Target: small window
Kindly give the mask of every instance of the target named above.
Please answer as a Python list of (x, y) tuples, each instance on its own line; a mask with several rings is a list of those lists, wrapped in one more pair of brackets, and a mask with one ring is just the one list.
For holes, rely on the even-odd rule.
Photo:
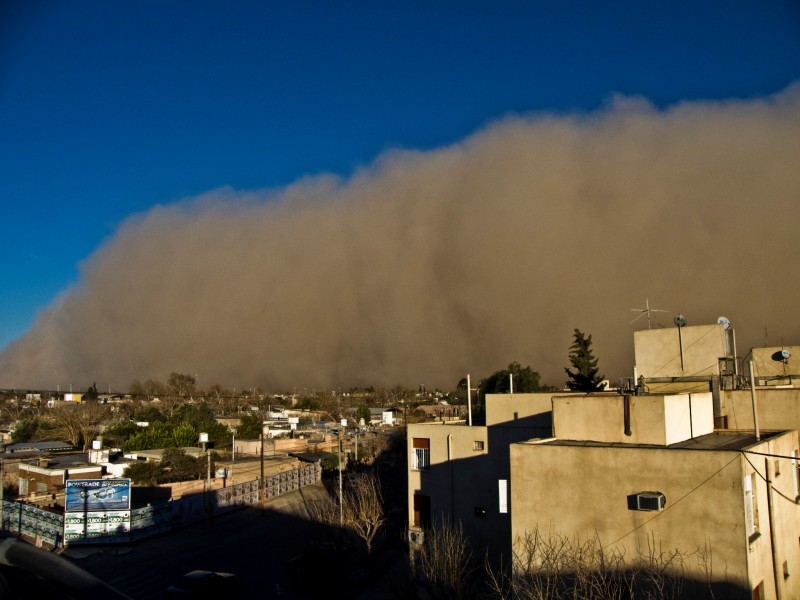
[(473, 450), (476, 451), (483, 451), (484, 449), (484, 441), (480, 440), (475, 440), (473, 443)]
[(37, 482), (37, 492), (41, 493), (46, 492), (48, 488), (47, 483), (43, 482)]
[(753, 473), (744, 477), (745, 499), (745, 512), (746, 530), (748, 536), (751, 542), (759, 535), (759, 524), (757, 500), (756, 473)]
[(430, 440), (427, 438), (412, 438), (412, 448), (413, 452), (412, 457), (412, 470), (429, 470), (430, 466)]
[(800, 450), (796, 449), (793, 452), (792, 468), (795, 497), (796, 499), (800, 499)]

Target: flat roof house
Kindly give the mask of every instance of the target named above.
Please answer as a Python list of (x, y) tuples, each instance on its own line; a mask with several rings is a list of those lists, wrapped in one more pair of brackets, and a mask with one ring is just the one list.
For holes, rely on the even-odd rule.
[(489, 548), (493, 556), (508, 555), (511, 544), (511, 525), (507, 504), (509, 469), (509, 447), (512, 442), (529, 439), (536, 436), (551, 437), (551, 392), (532, 394), (488, 394), (486, 398), (486, 425), (468, 425), (464, 422), (439, 421), (407, 425), (409, 533), (411, 544), (422, 542), (425, 527), (443, 518), (458, 519), (477, 548)]
[(656, 552), (680, 552), (689, 576), (706, 582), (734, 598), (800, 598), (800, 478), (800, 447), (797, 431), (769, 431), (756, 438), (753, 431), (714, 431), (712, 393), (697, 394), (563, 397), (553, 397), (553, 438), (512, 444), (510, 452), (511, 488), (510, 500), (512, 537), (517, 553), (524, 552), (524, 539), (533, 534), (583, 540), (594, 539), (606, 552), (618, 552), (626, 558), (626, 564), (641, 566)]

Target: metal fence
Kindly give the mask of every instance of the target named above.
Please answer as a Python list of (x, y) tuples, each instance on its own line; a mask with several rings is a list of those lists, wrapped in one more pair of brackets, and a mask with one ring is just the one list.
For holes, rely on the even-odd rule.
[[(308, 464), (293, 470), (215, 490), (211, 490), (169, 501), (131, 510), (129, 536), (118, 537), (121, 542), (139, 540), (220, 515), (230, 511), (259, 503), (262, 495), (265, 500), (270, 499), (315, 483), (321, 479), (321, 467), (317, 464)], [(64, 515), (22, 502), (3, 501), (2, 529), (33, 541), (38, 545), (57, 547), (63, 546), (64, 527)]]

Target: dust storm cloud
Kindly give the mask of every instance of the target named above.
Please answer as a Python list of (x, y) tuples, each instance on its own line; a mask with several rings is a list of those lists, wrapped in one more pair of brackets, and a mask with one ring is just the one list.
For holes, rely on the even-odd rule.
[[(0, 357), (0, 387), (83, 388), (92, 383), (124, 390), (133, 379), (165, 379), (171, 371), (198, 374), (198, 385), (262, 386), (269, 391), (363, 385), (423, 385), (450, 390), (467, 373), (481, 378), (515, 360), (538, 370), (547, 384), (562, 385), (573, 327), (592, 334), (601, 369), (610, 378), (632, 375), (632, 330), (648, 326), (645, 320), (629, 323), (648, 297), (653, 307), (685, 314), (690, 324), (708, 323), (725, 314), (735, 325), (740, 352), (758, 344), (800, 343), (797, 313), (800, 261), (798, 226), (800, 185), (800, 84), (772, 97), (721, 102), (687, 102), (660, 111), (641, 99), (619, 97), (592, 114), (509, 116), (493, 123), (458, 143), (429, 152), (392, 150), (346, 179), (320, 174), (279, 190), (245, 192), (223, 189), (132, 217), (82, 265), (80, 283), (64, 291)], [(672, 327), (672, 314), (657, 313), (659, 324)]]

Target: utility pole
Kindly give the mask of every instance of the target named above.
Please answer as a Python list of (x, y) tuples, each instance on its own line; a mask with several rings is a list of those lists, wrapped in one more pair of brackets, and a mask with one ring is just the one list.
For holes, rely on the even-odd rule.
[(338, 434), (338, 438), (339, 482), (339, 505), (340, 523), (340, 527), (343, 527), (343, 495), (342, 472), (342, 438), (343, 426), (340, 422), (340, 428)]
[(262, 429), (260, 435), (260, 479), (258, 488), (259, 490), (259, 501), (263, 507), (264, 498), (265, 494), (263, 489), (264, 485), (264, 441), (263, 424)]
[(4, 517), (4, 508), (3, 504), (4, 500), (4, 465), (3, 460), (4, 459), (0, 458), (0, 529), (3, 529)]

